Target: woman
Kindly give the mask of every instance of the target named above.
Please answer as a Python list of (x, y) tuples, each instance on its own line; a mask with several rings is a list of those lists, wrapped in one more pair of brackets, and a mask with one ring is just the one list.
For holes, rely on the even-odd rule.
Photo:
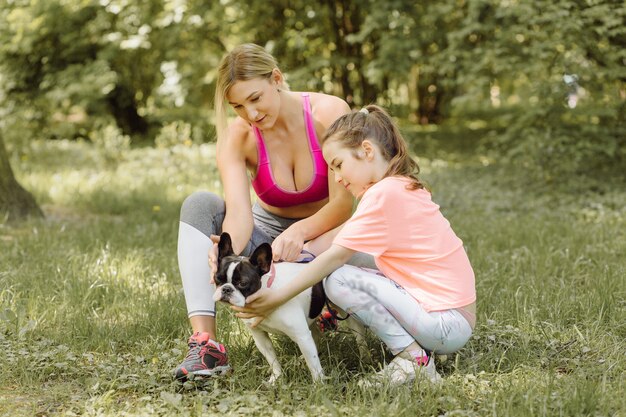
[[(189, 353), (183, 362), (174, 372), (177, 379), (186, 379), (189, 374), (208, 376), (230, 371), (225, 347), (216, 340), (215, 306), (212, 298), (214, 287), (210, 282), (215, 261), (207, 262), (207, 254), (213, 250), (213, 239), (223, 231), (230, 233), (235, 252), (246, 256), (263, 242), (271, 243), (275, 260), (295, 261), (300, 254), (304, 243), (340, 225), (350, 217), (353, 199), (349, 192), (333, 181), (322, 155), (318, 140), (336, 119), (351, 110), (346, 102), (336, 97), (324, 94), (291, 92), (274, 58), (260, 46), (245, 43), (237, 47), (223, 58), (219, 66), (215, 100), (217, 132), (217, 163), (224, 189), (225, 201), (213, 193), (205, 192), (194, 193), (184, 201), (181, 210), (178, 244), (178, 256), (188, 313), (193, 332), (189, 342)], [(226, 113), (229, 104), (238, 117), (226, 128)], [(259, 200), (252, 206), (250, 194), (251, 183)]]

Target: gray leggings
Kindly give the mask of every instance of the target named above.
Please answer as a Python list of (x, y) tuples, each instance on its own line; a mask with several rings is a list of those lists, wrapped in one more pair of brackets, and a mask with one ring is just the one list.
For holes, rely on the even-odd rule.
[[(186, 223), (200, 231), (207, 236), (220, 234), (226, 211), (225, 203), (223, 199), (214, 193), (203, 191), (199, 191), (192, 194), (186, 198), (181, 207), (180, 221)], [(251, 238), (242, 255), (249, 255), (258, 246), (266, 242), (270, 243), (281, 233), (300, 219), (290, 219), (277, 216), (265, 211), (260, 205), (256, 204), (252, 208), (254, 223), (254, 227)]]
[[(226, 211), (225, 203), (222, 198), (211, 192), (196, 192), (187, 197), (183, 203), (181, 208), (178, 241), (178, 260), (189, 318), (196, 315), (215, 315), (215, 305), (213, 299), (215, 288), (210, 282), (211, 272), (208, 263), (208, 253), (212, 246), (210, 234), (220, 235), (222, 231), (222, 225)], [(256, 203), (253, 207), (254, 226), (251, 238), (242, 254), (249, 255), (260, 245), (265, 242), (270, 243), (281, 233), (300, 219), (289, 219), (273, 215), (267, 212)]]

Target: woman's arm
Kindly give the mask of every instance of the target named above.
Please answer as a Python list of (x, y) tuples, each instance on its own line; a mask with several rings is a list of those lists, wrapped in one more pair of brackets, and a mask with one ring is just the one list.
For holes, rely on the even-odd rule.
[(235, 121), (228, 129), (228, 136), (217, 142), (217, 164), (223, 186), (226, 206), (226, 212), (222, 230), (228, 232), (231, 236), (234, 252), (238, 254), (244, 250), (250, 239), (254, 225), (251, 207), (250, 186), (246, 168), (244, 145), (248, 132), (245, 126)]
[(288, 284), (278, 289), (263, 289), (257, 292), (246, 299), (246, 305), (242, 307), (231, 306), (232, 309), (238, 311), (237, 317), (244, 318), (258, 318), (253, 325), (253, 327), (257, 325), (275, 309), (308, 288), (320, 281), (338, 268), (346, 263), (350, 257), (354, 254), (353, 250), (337, 245), (332, 245), (331, 248), (324, 252), (318, 257), (311, 262)]

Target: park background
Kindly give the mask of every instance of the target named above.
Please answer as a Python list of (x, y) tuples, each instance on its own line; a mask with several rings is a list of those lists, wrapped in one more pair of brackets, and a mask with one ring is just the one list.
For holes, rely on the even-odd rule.
[[(626, 411), (625, 369), (626, 327), (626, 126), (626, 6), (620, 1), (586, 0), (305, 1), (65, 0), (3, 0), (0, 4), (0, 342), (0, 413), (8, 415), (441, 415), (624, 415)], [(176, 261), (177, 212), (185, 196), (201, 188), (222, 192), (215, 164), (212, 102), (217, 64), (226, 51), (243, 42), (259, 43), (276, 57), (293, 91), (322, 91), (346, 99), (353, 109), (372, 102), (385, 106), (398, 121), (436, 200), (465, 244), (476, 273), (479, 311), (475, 336), (460, 353), (437, 365), (448, 382), (439, 388), (412, 386), (373, 392), (356, 387), (355, 380), (385, 359), (380, 343), (370, 337), (371, 363), (356, 359), (352, 336), (345, 331), (324, 334), (321, 350), (322, 364), (331, 378), (324, 386), (313, 386), (295, 345), (278, 337), (286, 375), (278, 387), (265, 386), (269, 370), (244, 329), (225, 308), (221, 310), (220, 331), (236, 370), (231, 378), (181, 386), (171, 380), (170, 370), (183, 358), (189, 333)]]

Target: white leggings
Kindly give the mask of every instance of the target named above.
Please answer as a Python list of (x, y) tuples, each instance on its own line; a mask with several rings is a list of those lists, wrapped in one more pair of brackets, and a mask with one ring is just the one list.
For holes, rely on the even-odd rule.
[(472, 328), (466, 319), (455, 309), (440, 311), (426, 312), (417, 300), (408, 293), (399, 285), (377, 271), (346, 265), (333, 272), (324, 282), (326, 293), (331, 302), (355, 317), (374, 332), (387, 346), (393, 354), (398, 354), (415, 341), (423, 348), (441, 354), (447, 354), (455, 352), (464, 346), (472, 334)]

